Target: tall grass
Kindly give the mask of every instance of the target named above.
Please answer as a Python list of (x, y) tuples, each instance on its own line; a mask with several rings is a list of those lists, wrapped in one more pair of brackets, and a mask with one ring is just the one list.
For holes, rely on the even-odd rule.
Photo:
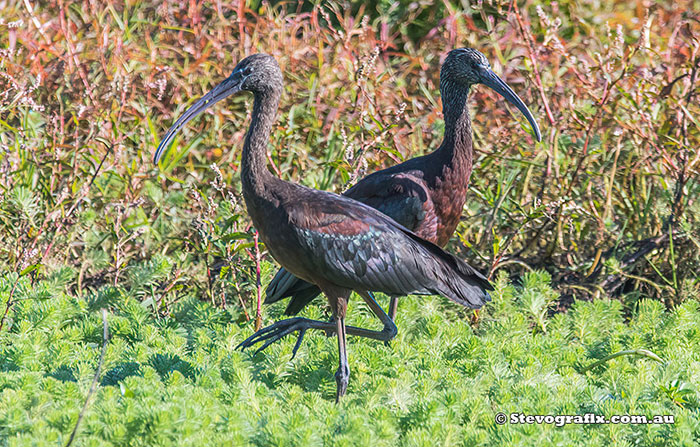
[(544, 142), (536, 144), (525, 121), (487, 88), (474, 87), (471, 103), (477, 159), (462, 223), (449, 248), (492, 274), (502, 269), (516, 277), (536, 267), (550, 271), (564, 309), (574, 297), (620, 296), (630, 305), (645, 293), (672, 307), (699, 292), (700, 242), (698, 91), (700, 32), (697, 1), (630, 8), (628, 2), (486, 3), (467, 5), (445, 2), (433, 10), (424, 5), (349, 11), (333, 4), (158, 2), (27, 1), (3, 3), (0, 30), (0, 202), (0, 264), (5, 272), (39, 278), (63, 264), (78, 269), (75, 289), (128, 282), (131, 265), (147, 259), (164, 269), (144, 298), (160, 313), (192, 287), (216, 305), (239, 306), (247, 319), (254, 310), (251, 298), (258, 288), (253, 234), (239, 192), (238, 159), (250, 105), (249, 97), (235, 97), (189, 125), (157, 170), (149, 160), (166, 127), (193, 101), (226, 76), (239, 59), (264, 50), (279, 59), (287, 85), (270, 146), (270, 166), (278, 175), (313, 187), (341, 191), (366, 173), (437, 148), (443, 128), (438, 83), (440, 61), (451, 48), (470, 45), (486, 53), (494, 68), (529, 104), (543, 128)]

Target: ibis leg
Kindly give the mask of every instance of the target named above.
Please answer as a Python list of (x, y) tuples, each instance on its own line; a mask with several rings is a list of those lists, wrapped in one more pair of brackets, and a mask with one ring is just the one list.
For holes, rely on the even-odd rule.
[(346, 392), (349, 381), (350, 372), (347, 358), (346, 337), (345, 317), (338, 317), (336, 320), (336, 327), (338, 340), (339, 354), (339, 367), (335, 374), (336, 384), (337, 382), (336, 403), (338, 403), (340, 399)]
[(384, 325), (383, 331), (366, 331), (376, 333), (375, 337), (364, 335), (367, 337), (376, 339), (387, 343), (397, 335), (397, 328), (394, 322), (384, 311), (374, 298), (370, 292), (363, 291), (357, 293), (362, 297), (373, 312), (380, 320)]
[(390, 299), (388, 316), (390, 317), (392, 321), (395, 321), (395, 319), (398, 303), (398, 297), (394, 296), (391, 296)]

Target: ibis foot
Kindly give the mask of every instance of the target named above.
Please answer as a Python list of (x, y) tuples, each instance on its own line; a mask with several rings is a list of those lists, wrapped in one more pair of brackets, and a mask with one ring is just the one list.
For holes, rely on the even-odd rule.
[(258, 331), (238, 345), (236, 349), (244, 350), (259, 343), (263, 343), (262, 346), (255, 351), (254, 355), (262, 351), (285, 336), (297, 331), (299, 334), (292, 353), (292, 359), (294, 358), (300, 346), (306, 331), (309, 329), (320, 329), (326, 332), (335, 332), (337, 326), (333, 323), (329, 323), (298, 317), (286, 319), (273, 324)]
[[(300, 331), (292, 353), (293, 360), (303, 340), (304, 335), (308, 329), (315, 329), (322, 330), (327, 337), (337, 333), (337, 321), (334, 317), (328, 322), (320, 321), (299, 317), (295, 317), (283, 320), (261, 329), (239, 344), (236, 349), (244, 350), (257, 344), (263, 343), (261, 347), (256, 350), (254, 354), (260, 352), (289, 334)], [(380, 332), (352, 326), (345, 326), (346, 334), (382, 341), (387, 343), (396, 336), (398, 331), (396, 326), (393, 322), (383, 311), (369, 294), (361, 293), (372, 309), (384, 324), (384, 328)]]
[(348, 386), (350, 374), (349, 368), (347, 364), (341, 365), (338, 369), (335, 374), (336, 384), (337, 382), (336, 403), (338, 403), (341, 397), (345, 395)]

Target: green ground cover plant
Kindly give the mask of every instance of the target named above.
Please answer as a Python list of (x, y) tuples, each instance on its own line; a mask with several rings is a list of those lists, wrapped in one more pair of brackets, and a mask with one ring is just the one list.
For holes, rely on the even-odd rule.
[[(700, 374), (700, 307), (693, 299), (668, 312), (658, 300), (642, 299), (628, 319), (619, 300), (577, 301), (567, 313), (557, 313), (542, 330), (532, 303), (538, 299), (548, 304), (557, 295), (549, 285), (550, 276), (540, 271), (524, 275), (522, 286), (512, 286), (504, 275), (498, 276), (493, 303), (485, 307), (478, 329), (471, 328), (466, 310), (456, 309), (446, 298), (405, 298), (397, 322), (401, 331), (391, 345), (351, 338), (349, 348), (353, 374), (347, 398), (339, 405), (334, 404), (335, 339), (310, 334), (294, 360), (290, 361), (294, 340), (289, 338), (254, 357), (233, 349), (253, 328), (236, 323), (238, 312), (224, 310), (191, 296), (173, 305), (171, 316), (156, 318), (142, 300), (138, 288), (104, 286), (79, 298), (64, 290), (75, 278), (75, 270), (64, 270), (31, 286), (27, 280), (20, 281), (14, 313), (17, 322), (12, 332), (3, 332), (0, 354), (0, 439), (4, 445), (64, 445), (77, 418), (99, 361), (103, 335), (99, 308), (110, 308), (107, 320), (111, 332), (96, 393), (86, 413), (76, 445), (405, 445), (488, 445), (696, 445), (700, 428), (697, 379)], [(498, 411), (531, 414), (674, 415), (674, 425), (497, 425), (493, 418)], [(645, 349), (657, 354), (661, 362), (645, 356), (621, 356), (586, 371), (598, 358), (629, 349)], [(364, 304), (356, 304), (351, 323), (372, 327), (377, 322)], [(273, 308), (265, 319), (280, 318), (281, 309)], [(307, 316), (322, 317), (320, 308), (312, 308)], [(12, 285), (5, 280), (3, 291)]]
[[(23, 1), (0, 4), (0, 445), (435, 445), (659, 445), (700, 445), (698, 306), (700, 298), (700, 100), (700, 5), (697, 1), (648, 3), (612, 2), (378, 2), (349, 7), (329, 2)], [(489, 89), (474, 88), (471, 101), (476, 157), (463, 219), (448, 249), (488, 273), (498, 288), (491, 303), (477, 316), (438, 297), (407, 297), (400, 302), (398, 338), (390, 345), (350, 339), (351, 380), (348, 397), (339, 407), (332, 403), (333, 340), (310, 334), (296, 358), (290, 362), (291, 338), (256, 356), (233, 349), (258, 326), (282, 318), (283, 305), (261, 309), (259, 298), (276, 267), (250, 226), (240, 192), (238, 165), (251, 99), (241, 95), (187, 125), (158, 168), (149, 161), (164, 131), (189, 104), (225, 77), (242, 57), (263, 50), (279, 60), (287, 84), (270, 146), (270, 167), (280, 177), (338, 193), (369, 172), (437, 148), (443, 127), (438, 81), (441, 57), (456, 46), (473, 46), (487, 55), (495, 71), (515, 89), (537, 117), (545, 138), (536, 145), (525, 122)], [(497, 425), (493, 418), (499, 411), (532, 414), (670, 414), (674, 425)], [(350, 323), (375, 328), (370, 312), (357, 299), (351, 301)], [(304, 315), (327, 319), (322, 299)]]

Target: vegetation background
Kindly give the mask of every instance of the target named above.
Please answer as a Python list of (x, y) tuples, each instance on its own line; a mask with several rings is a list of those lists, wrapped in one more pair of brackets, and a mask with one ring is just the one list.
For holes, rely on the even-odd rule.
[[(700, 2), (600, 1), (382, 1), (359, 4), (316, 2), (24, 0), (0, 3), (0, 445), (492, 445), (700, 445), (700, 150)], [(149, 161), (161, 135), (190, 103), (227, 76), (240, 58), (262, 50), (278, 58), (287, 84), (270, 147), (270, 167), (283, 178), (339, 192), (367, 173), (437, 148), (443, 127), (438, 82), (440, 62), (449, 50), (462, 45), (480, 49), (537, 116), (545, 139), (536, 145), (526, 122), (487, 88), (473, 88), (471, 104), (477, 156), (464, 218), (448, 248), (491, 275), (498, 289), (478, 318), (438, 297), (407, 297), (400, 302), (397, 340), (389, 347), (366, 340), (350, 340), (351, 380), (347, 400), (333, 405), (334, 341), (317, 334), (307, 337), (296, 359), (289, 361), (294, 340), (288, 339), (257, 356), (233, 350), (257, 325), (281, 318), (282, 305), (260, 310), (259, 295), (276, 268), (256, 240), (241, 199), (238, 166), (251, 98), (236, 96), (187, 126), (158, 169)], [(497, 425), (493, 418), (498, 411), (534, 414), (672, 414), (673, 425)], [(351, 302), (351, 323), (370, 327), (376, 323), (362, 304)], [(320, 299), (305, 315), (326, 319)]]

